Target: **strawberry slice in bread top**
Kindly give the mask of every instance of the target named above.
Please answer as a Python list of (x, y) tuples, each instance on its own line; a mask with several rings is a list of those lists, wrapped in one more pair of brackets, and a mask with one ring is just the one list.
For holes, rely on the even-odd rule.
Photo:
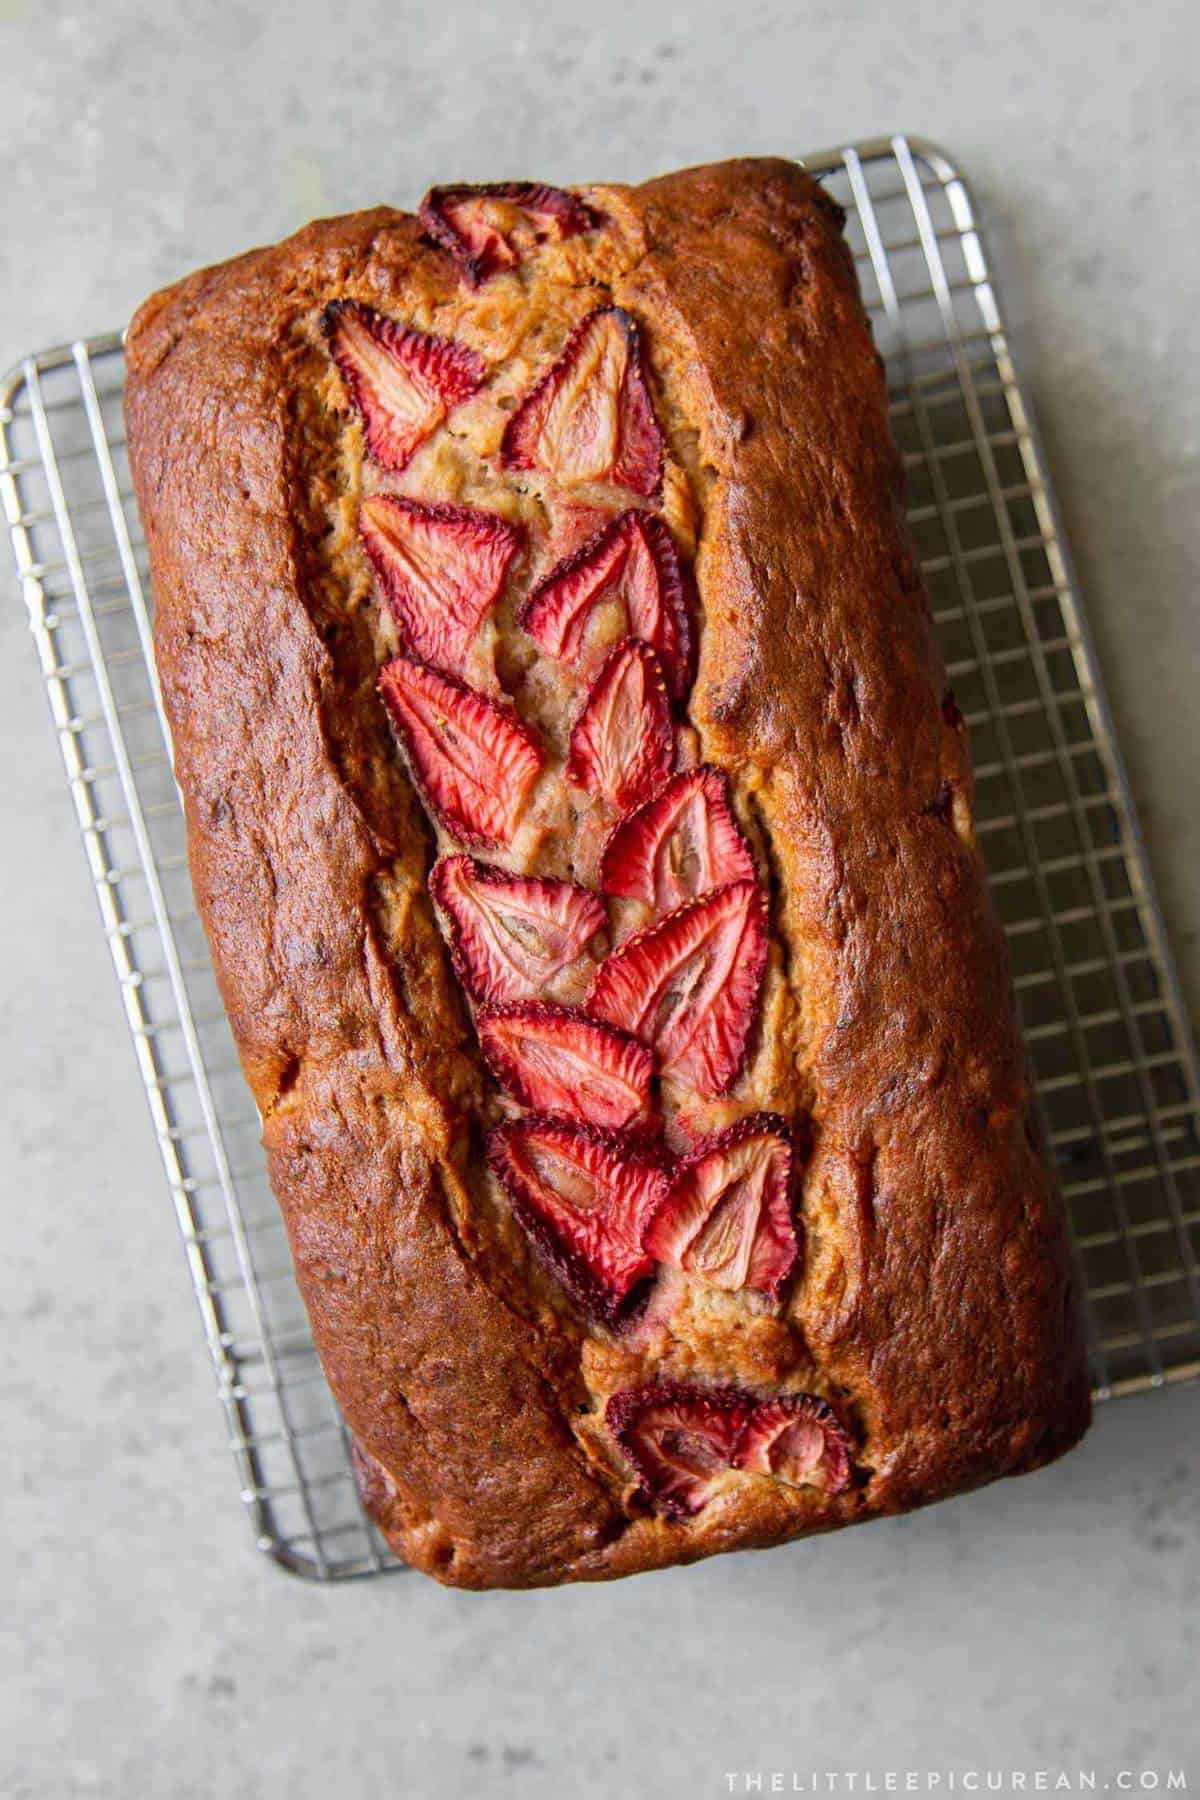
[(667, 1517), (682, 1520), (698, 1513), (742, 1474), (766, 1474), (790, 1487), (815, 1487), (833, 1496), (851, 1484), (850, 1444), (845, 1429), (829, 1404), (813, 1394), (801, 1393), (762, 1399), (733, 1387), (708, 1389), (673, 1383), (662, 1383), (616, 1392), (606, 1404), (606, 1423), (640, 1480), (640, 1500)]
[(702, 1140), (674, 1170), (666, 1199), (650, 1225), (645, 1244), (658, 1261), (678, 1267), (705, 1284), (730, 1291), (750, 1288), (775, 1296), (797, 1262), (798, 1242), (792, 1214), (793, 1143), (786, 1121), (778, 1115), (762, 1112), (744, 1118)]
[(515, 528), (492, 512), (447, 503), (429, 504), (396, 495), (379, 493), (367, 497), (360, 508), (360, 536), (391, 610), (399, 625), (406, 650), (423, 661), (457, 674), (484, 620), (498, 598), (521, 539)]
[(757, 1403), (741, 1433), (734, 1456), (734, 1467), (748, 1472), (768, 1474), (790, 1486), (817, 1486), (832, 1494), (844, 1491), (851, 1481), (851, 1447), (847, 1432), (828, 1403), (811, 1394), (792, 1394)]
[(647, 1111), (653, 1068), (653, 1054), (632, 1035), (592, 1019), (575, 1009), (535, 1001), (484, 1006), (476, 1020), (482, 1054), (496, 1079), (516, 1100), (535, 1110), (609, 1128), (622, 1128)]
[(478, 1001), (516, 1001), (543, 996), (560, 975), (588, 953), (589, 947), (607, 925), (607, 911), (599, 897), (574, 882), (546, 877), (515, 876), (464, 854), (440, 858), (429, 876), (430, 891), (447, 920), (456, 973), (469, 994)]
[(641, 639), (656, 652), (674, 700), (684, 699), (690, 685), (693, 660), (693, 630), (683, 566), (670, 533), (663, 521), (652, 514), (630, 509), (612, 519), (552, 569), (531, 592), (518, 615), (518, 622), (548, 656), (588, 673), (595, 659), (587, 652), (588, 627), (602, 608), (619, 613), (624, 634)]
[(353, 407), (361, 419), (369, 455), (384, 470), (401, 472), (424, 441), (442, 424), (452, 410), (481, 388), (487, 369), (482, 357), (463, 345), (431, 333), (417, 332), (353, 300), (339, 300), (326, 305), (321, 326)]
[(601, 887), (612, 896), (643, 901), (661, 915), (717, 886), (756, 877), (754, 861), (731, 808), (727, 776), (712, 765), (701, 765), (674, 775), (647, 801), (614, 826), (604, 848), (600, 873)]
[(459, 842), (486, 845), (507, 845), (514, 837), (531, 789), (542, 767), (543, 752), (532, 732), (514, 714), (458, 680), (424, 664), (400, 656), (384, 666), (379, 685), (396, 733), (408, 753), (413, 773), (431, 811)]
[(553, 365), (523, 398), (505, 428), (500, 451), (502, 465), (511, 469), (544, 471), (565, 486), (589, 482), (609, 482), (647, 498), (657, 495), (662, 485), (664, 441), (643, 368), (638, 326), (630, 315), (617, 306), (605, 306), (591, 313), (576, 327)]
[(609, 1326), (619, 1325), (632, 1302), (633, 1291), (653, 1273), (655, 1264), (642, 1245), (648, 1219), (662, 1199), (664, 1177), (657, 1163), (631, 1136), (535, 1115), (494, 1128), (488, 1138), (486, 1158), (508, 1194), (514, 1213), (546, 1263), (579, 1305)]
[(768, 949), (766, 900), (757, 881), (736, 881), (678, 907), (656, 924), (627, 938), (601, 963), (589, 988), (586, 1005), (592, 1015), (633, 1032), (656, 1049), (661, 1072), (710, 1099), (728, 1091), (741, 1071), (755, 1015)]
[(699, 1512), (731, 1478), (734, 1455), (753, 1403), (730, 1387), (703, 1391), (670, 1382), (615, 1393), (606, 1405), (606, 1423), (640, 1480), (639, 1500), (670, 1518), (683, 1520)]
[(646, 799), (670, 772), (675, 756), (675, 741), (668, 695), (660, 663), (649, 645), (628, 637), (611, 650), (593, 684), (571, 730), (565, 774), (569, 782), (625, 811)]
[(518, 266), (522, 252), (548, 240), (556, 242), (590, 229), (597, 221), (591, 209), (577, 196), (544, 184), (519, 181), (475, 185), (461, 184), (432, 187), (421, 202), (418, 214), (428, 236), (455, 258), (470, 284), (477, 286), (496, 273)]

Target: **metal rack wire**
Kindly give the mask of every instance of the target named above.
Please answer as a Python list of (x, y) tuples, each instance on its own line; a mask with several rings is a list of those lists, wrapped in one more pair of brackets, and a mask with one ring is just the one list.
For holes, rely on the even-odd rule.
[[(804, 159), (848, 210), (848, 232), (889, 376), (893, 427), (908, 470), (910, 515), (944, 653), (971, 734), (981, 838), (1007, 935), (1049, 1143), (1061, 1167), (1084, 1288), (1096, 1393), (1101, 1397), (1200, 1375), (1200, 1087), (1196, 1058), (1042, 455), (1019, 384), (966, 186), (946, 156), (919, 141), (895, 137)], [(237, 1468), (259, 1546), (293, 1571), (327, 1581), (399, 1568), (362, 1513), (350, 1468), (345, 1432), (314, 1353), (259, 1144), (257, 1114), (238, 1067), (188, 882), (183, 824), (151, 654), (149, 585), (122, 437), (122, 340), (111, 335), (30, 356), (0, 384), (0, 492), (60, 749), (196, 1293)]]

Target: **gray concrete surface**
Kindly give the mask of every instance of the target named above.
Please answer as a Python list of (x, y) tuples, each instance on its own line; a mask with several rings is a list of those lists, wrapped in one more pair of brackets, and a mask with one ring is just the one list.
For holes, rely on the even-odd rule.
[[(1200, 1393), (1151, 1396), (1107, 1409), (1083, 1450), (1044, 1475), (842, 1538), (597, 1590), (485, 1598), (447, 1595), (413, 1578), (324, 1592), (289, 1580), (250, 1549), (184, 1272), (13, 585), (0, 558), (0, 1170), (6, 1197), (0, 1283), (5, 1464), (0, 1633), (0, 1792), (36, 1796), (706, 1796), (728, 1792), (728, 1774), (842, 1771), (1059, 1770), (1183, 1769), (1200, 1784), (1196, 1695)], [(949, 146), (975, 182), (1033, 383), (1190, 997), (1200, 997), (1200, 811), (1197, 807), (1199, 248), (1194, 166), (1200, 145), (1200, 12), (1182, 0), (987, 4), (570, 3), (161, 5), (0, 0), (0, 111), (5, 145), (0, 214), (0, 367), (39, 344), (120, 322), (151, 286), (322, 213), (382, 199), (412, 201), (431, 179), (526, 171), (552, 179), (630, 177), (739, 150), (801, 151), (897, 127)]]

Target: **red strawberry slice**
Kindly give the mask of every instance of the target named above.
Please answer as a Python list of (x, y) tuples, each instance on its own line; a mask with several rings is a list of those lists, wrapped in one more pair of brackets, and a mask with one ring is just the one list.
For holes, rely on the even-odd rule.
[(421, 203), (418, 216), (428, 236), (454, 256), (472, 285), (478, 285), (494, 273), (517, 265), (521, 251), (547, 240), (561, 240), (592, 228), (598, 221), (588, 206), (578, 197), (548, 185), (526, 182), (432, 187)]
[(333, 301), (325, 309), (321, 323), (332, 355), (363, 424), (368, 451), (376, 462), (390, 471), (402, 471), (422, 442), (443, 422), (453, 408), (476, 392), (486, 376), (486, 364), (476, 352), (449, 339), (409, 329), (355, 301)]
[(601, 863), (600, 884), (609, 895), (645, 901), (660, 914), (727, 882), (755, 878), (755, 867), (751, 853), (733, 815), (726, 774), (709, 764), (675, 774), (654, 797), (615, 827), (606, 844)]
[(632, 1303), (632, 1289), (652, 1273), (654, 1264), (641, 1247), (647, 1219), (662, 1199), (663, 1175), (652, 1159), (632, 1148), (621, 1135), (551, 1119), (531, 1117), (496, 1127), (488, 1135), (487, 1158), (510, 1198), (516, 1218), (566, 1289), (578, 1302), (608, 1324), (617, 1325)]
[(832, 1408), (816, 1396), (800, 1393), (760, 1402), (735, 1389), (706, 1390), (672, 1383), (621, 1391), (613, 1395), (606, 1406), (606, 1422), (642, 1481), (641, 1498), (669, 1517), (684, 1518), (694, 1515), (711, 1500), (731, 1470), (771, 1475), (786, 1486), (817, 1486), (832, 1496), (845, 1490), (851, 1481), (850, 1440)]
[(528, 595), (517, 620), (549, 656), (578, 665), (587, 626), (594, 610), (601, 602), (620, 606), (627, 632), (649, 644), (658, 654), (675, 700), (685, 697), (692, 674), (692, 631), (682, 566), (670, 532), (658, 517), (629, 509), (606, 524), (595, 536), (562, 562)]
[(596, 309), (576, 327), (555, 363), (526, 395), (508, 421), (501, 444), (501, 465), (518, 469), (544, 469), (564, 484), (610, 481), (648, 498), (658, 493), (662, 481), (663, 439), (642, 367), (638, 329), (632, 317), (616, 306)]
[(730, 1291), (752, 1288), (774, 1296), (796, 1263), (798, 1244), (792, 1213), (792, 1138), (784, 1119), (766, 1112), (749, 1116), (703, 1140), (676, 1170), (665, 1202), (652, 1221), (644, 1244), (659, 1262), (679, 1267), (708, 1285)]
[(734, 1467), (747, 1472), (769, 1474), (790, 1487), (817, 1486), (832, 1495), (842, 1492), (851, 1484), (850, 1439), (831, 1407), (816, 1395), (796, 1394), (757, 1404), (743, 1430), (734, 1454)]
[(697, 1513), (707, 1504), (730, 1473), (734, 1451), (753, 1408), (749, 1398), (732, 1389), (705, 1390), (669, 1383), (614, 1393), (606, 1407), (606, 1422), (641, 1480), (640, 1498), (667, 1516), (682, 1520)]
[(729, 1090), (741, 1069), (765, 966), (768, 942), (766, 901), (756, 881), (733, 882), (679, 907), (658, 923), (628, 938), (601, 963), (589, 989), (586, 1008), (596, 1017), (630, 1030), (657, 1049), (661, 1069), (710, 1099)]
[(391, 609), (403, 631), (406, 647), (423, 660), (444, 667), (459, 668), (475, 638), (483, 619), (499, 595), (520, 539), (516, 530), (496, 515), (479, 509), (447, 504), (432, 505), (394, 495), (374, 494), (363, 501), (360, 514), (360, 531), (364, 547), (377, 573)]
[(624, 810), (643, 801), (669, 773), (675, 753), (669, 700), (659, 661), (648, 645), (627, 637), (609, 653), (571, 730), (565, 773), (569, 781)]
[(604, 1128), (619, 1130), (647, 1108), (654, 1061), (649, 1050), (630, 1034), (591, 1020), (578, 1010), (534, 1001), (484, 1006), (478, 1014), (477, 1027), (483, 1056), (499, 1083), (521, 1103), (543, 1113), (570, 1118)]
[(542, 766), (542, 751), (532, 733), (508, 710), (492, 702), (466, 684), (425, 665), (400, 657), (385, 665), (380, 678), (381, 694), (428, 805), (452, 835), (467, 843), (508, 844), (513, 837), (530, 790)]
[(514, 876), (464, 855), (440, 858), (429, 876), (430, 892), (448, 919), (453, 960), (462, 984), (477, 1001), (511, 1001), (536, 996), (562, 970), (584, 953), (590, 940), (608, 924), (605, 908), (596, 895), (567, 880)]

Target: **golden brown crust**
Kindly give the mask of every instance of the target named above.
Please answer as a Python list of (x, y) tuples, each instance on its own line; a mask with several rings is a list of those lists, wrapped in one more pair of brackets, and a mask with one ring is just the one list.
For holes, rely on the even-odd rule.
[[(488, 1087), (425, 890), (431, 839), (373, 694), (376, 654), (365, 612), (346, 604), (349, 565), (335, 524), (348, 480), (338, 423), (322, 403), (310, 322), (327, 300), (348, 294), (417, 323), (480, 333), (491, 304), (496, 344), (511, 349), (529, 320), (483, 295), (468, 313), (455, 266), (407, 216), (382, 209), (310, 227), (286, 244), (197, 275), (146, 304), (130, 329), (128, 406), (133, 471), (156, 583), (156, 647), (187, 811), (194, 883), (246, 1072), (262, 1109), (270, 1165), (324, 1366), (363, 1454), (364, 1492), (401, 1555), (444, 1580), (477, 1588), (618, 1575), (912, 1506), (1051, 1459), (1085, 1429), (1089, 1408), (1060, 1210), (1029, 1125), (1029, 1098), (1000, 939), (970, 842), (966, 757), (905, 536), (882, 381), (833, 207), (794, 165), (762, 159), (685, 172), (633, 190), (590, 190), (608, 220), (599, 249), (574, 239), (552, 271), (577, 319), (600, 287), (640, 320), (673, 449), (700, 504), (701, 663), (690, 710), (704, 756), (730, 771), (772, 870), (778, 1085), (813, 1114), (813, 1154), (804, 1179), (805, 1269), (785, 1323), (858, 1435), (860, 1484), (838, 1498), (745, 1477), (691, 1522), (667, 1522), (628, 1505), (632, 1480), (598, 1425), (595, 1396), (631, 1352), (587, 1332), (486, 1194), (477, 1173)], [(716, 1379), (721, 1336), (688, 1340), (692, 1373)]]

